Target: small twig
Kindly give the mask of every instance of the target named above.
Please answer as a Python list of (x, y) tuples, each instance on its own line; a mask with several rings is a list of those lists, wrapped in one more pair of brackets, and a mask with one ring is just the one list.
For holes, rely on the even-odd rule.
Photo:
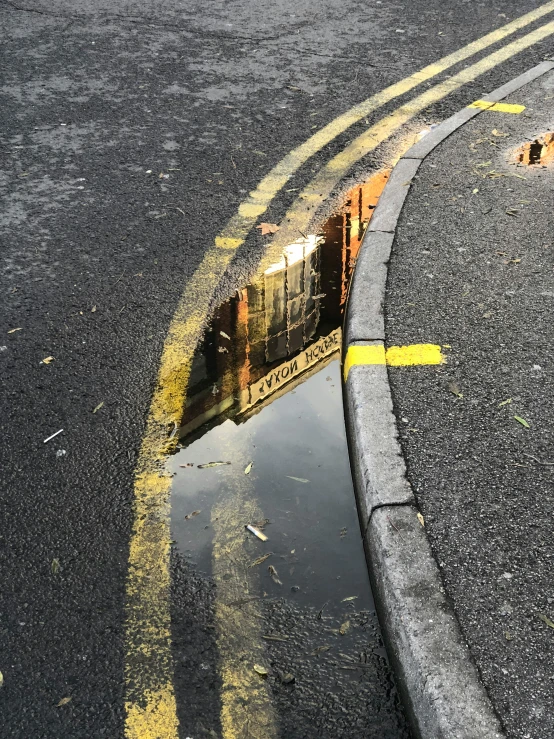
[(390, 524), (394, 530), (398, 533), (401, 538), (403, 538), (401, 531), (398, 529), (388, 516), (387, 515), (387, 519)]
[(329, 601), (326, 601), (318, 613), (316, 617), (316, 620), (321, 620), (323, 611), (328, 604)]
[(163, 207), (174, 209), (179, 211), (182, 215), (186, 217), (186, 213), (179, 207), (177, 206), (167, 205)]
[(554, 462), (545, 462), (540, 460), (536, 457), (532, 455), (527, 453), (523, 453), (523, 455), (528, 457), (532, 459), (538, 463), (539, 464), (545, 466), (554, 466)]
[(120, 276), (116, 281), (112, 287), (112, 290), (118, 284), (123, 277), (125, 273), (125, 268)]

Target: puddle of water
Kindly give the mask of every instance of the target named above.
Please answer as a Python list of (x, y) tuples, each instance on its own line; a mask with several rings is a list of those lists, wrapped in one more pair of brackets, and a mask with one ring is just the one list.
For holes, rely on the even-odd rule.
[[(306, 605), (321, 605), (332, 596), (333, 603), (357, 595), (356, 608), (372, 608), (370, 592), (353, 491), (344, 428), (339, 358), (342, 322), (350, 280), (362, 238), (389, 173), (385, 172), (374, 175), (366, 184), (353, 188), (345, 197), (341, 209), (327, 220), (320, 235), (310, 235), (287, 247), (282, 257), (217, 309), (194, 358), (180, 434), (180, 449), (173, 457), (172, 536), (180, 552), (202, 573), (213, 575), (214, 509), (242, 477), (263, 516), (261, 521), (243, 521), (263, 528), (269, 540), (264, 543), (245, 530), (243, 546), (253, 561), (269, 551), (273, 555), (259, 565), (262, 587), (273, 595), (286, 596)], [(268, 567), (275, 566), (282, 584), (277, 588)], [(232, 464), (199, 469), (198, 465), (219, 461)], [(253, 462), (247, 481), (244, 471)]]
[[(176, 454), (172, 455), (172, 635), (182, 728), (187, 735), (239, 736), (298, 739), (315, 733), (323, 739), (341, 736), (408, 739), (409, 733), (400, 705), (375, 614), (356, 507), (344, 427), (340, 370), (341, 329), (350, 279), (365, 229), (388, 175), (384, 172), (348, 193), (339, 212), (328, 219), (320, 234), (304, 237), (273, 259), (266, 254), (261, 274), (216, 310), (194, 358)], [(264, 542), (245, 528), (250, 523), (268, 538)]]
[(545, 165), (554, 161), (554, 133), (547, 133), (532, 142), (525, 143), (516, 153), (516, 161), (528, 165)]

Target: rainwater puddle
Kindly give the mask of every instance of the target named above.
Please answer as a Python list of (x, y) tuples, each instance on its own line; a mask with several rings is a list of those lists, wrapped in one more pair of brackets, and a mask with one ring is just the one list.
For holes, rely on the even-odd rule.
[[(171, 508), (174, 571), (172, 624), (178, 699), (183, 736), (247, 736), (256, 739), (294, 739), (308, 736), (397, 739), (409, 737), (375, 614), (355, 502), (344, 427), (340, 370), (341, 329), (349, 284), (362, 237), (387, 175), (381, 174), (347, 194), (342, 209), (328, 220), (320, 235), (310, 235), (287, 247), (285, 252), (215, 312), (194, 357), (177, 449), (171, 460), (173, 477)], [(247, 524), (263, 534), (261, 539), (246, 528)]]
[[(244, 547), (253, 560), (271, 551), (272, 555), (259, 566), (263, 586), (269, 591), (320, 608), (330, 598), (334, 603), (355, 596), (356, 607), (366, 609), (372, 604), (353, 491), (344, 426), (340, 369), (341, 329), (350, 279), (364, 232), (389, 173), (383, 173), (347, 193), (342, 209), (327, 221), (320, 236), (310, 235), (287, 247), (281, 259), (218, 308), (194, 357), (183, 419), (179, 434), (181, 448), (173, 458), (172, 535), (179, 550), (202, 572), (212, 575), (214, 506), (225, 497), (230, 485), (243, 485), (248, 499), (256, 501), (260, 520), (243, 520), (242, 527), (258, 524), (269, 540), (263, 543), (247, 530), (241, 531)], [(278, 589), (267, 567), (274, 566), (282, 583)], [(230, 464), (198, 468), (218, 461)]]

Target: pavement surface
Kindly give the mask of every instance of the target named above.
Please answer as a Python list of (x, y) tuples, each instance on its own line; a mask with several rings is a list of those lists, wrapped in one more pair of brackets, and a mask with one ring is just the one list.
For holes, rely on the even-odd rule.
[[(2, 536), (1, 609), (2, 651), (1, 734), (10, 737), (111, 737), (140, 735), (125, 723), (126, 591), (134, 516), (134, 477), (165, 338), (181, 294), (188, 289), (188, 300), (215, 304), (248, 281), (268, 244), (254, 228), (209, 297), (191, 278), (239, 203), (289, 151), (362, 100), (538, 6), (535, 2), (506, 1), (500, 6), (474, 2), (353, 2), (205, 3), (0, 1), (1, 135), (2, 340), (1, 483)], [(481, 76), (430, 103), (369, 154), (353, 162), (346, 175), (353, 180), (392, 161), (398, 144), (428, 123), (438, 121), (544, 58), (550, 48), (548, 37), (483, 69)], [(313, 174), (371, 124), (397, 109), (398, 101), (390, 100), (318, 149), (277, 193), (263, 219), (278, 223)], [(515, 29), (516, 38), (552, 19), (536, 17), (528, 27)], [(483, 46), (475, 49), (467, 66), (490, 52)], [(191, 595), (191, 619), (200, 596), (196, 588)], [(177, 700), (182, 707), (191, 697), (184, 688)], [(163, 739), (178, 735), (170, 720)], [(199, 635), (198, 650), (214, 648)], [(44, 440), (62, 428), (64, 432), (45, 445)], [(498, 37), (494, 50), (509, 42)], [(541, 465), (535, 479), (548, 475)]]
[(553, 536), (552, 532), (554, 459), (552, 428), (554, 368), (552, 325), (554, 168), (546, 134), (553, 131), (554, 74), (550, 72), (504, 101), (525, 106), (521, 114), (485, 111), (439, 145), (420, 167), (400, 218), (389, 268), (385, 308), (386, 343), (392, 345), (430, 342), (443, 345), (448, 362), (440, 367), (388, 368), (395, 408), (408, 473), (445, 585), (483, 681), (508, 737), (520, 739), (548, 739), (554, 736), (551, 666), (554, 646)]

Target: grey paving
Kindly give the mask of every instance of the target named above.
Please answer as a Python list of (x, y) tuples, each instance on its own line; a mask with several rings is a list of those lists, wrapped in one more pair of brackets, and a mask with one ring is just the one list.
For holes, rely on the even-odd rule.
[(551, 688), (554, 633), (547, 620), (553, 620), (554, 594), (552, 590), (553, 534), (552, 426), (554, 371), (552, 324), (552, 252), (554, 173), (550, 167), (516, 165), (515, 149), (554, 127), (551, 101), (554, 94), (554, 74), (550, 73), (508, 96), (506, 102), (525, 104), (526, 110), (519, 116), (486, 111), (451, 136), (424, 161), (401, 216), (390, 262), (385, 310), (386, 342), (392, 344), (431, 342), (447, 346), (447, 364), (440, 367), (389, 368), (391, 387), (408, 473), (445, 586), (482, 679), (507, 736), (514, 739), (550, 739), (554, 734)]

